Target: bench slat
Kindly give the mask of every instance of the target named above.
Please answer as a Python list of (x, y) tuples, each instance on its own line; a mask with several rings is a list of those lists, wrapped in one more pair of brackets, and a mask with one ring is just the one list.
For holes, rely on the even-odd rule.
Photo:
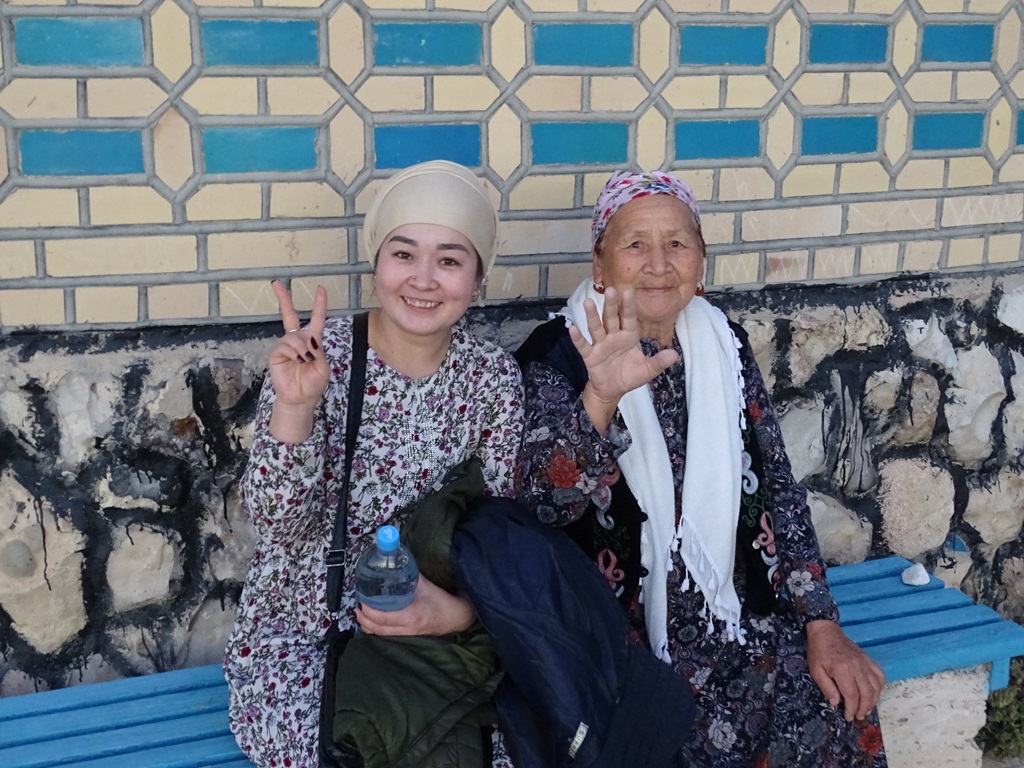
[(923, 638), (971, 627), (1002, 622), (1003, 618), (995, 611), (983, 605), (970, 605), (965, 607), (918, 615), (909, 620), (905, 618), (894, 618), (844, 627), (846, 634), (855, 642), (864, 649), (890, 642), (913, 638)]
[(81, 761), (72, 763), (52, 764), (54, 768), (138, 768), (142, 766), (149, 768), (203, 768), (207, 766), (218, 766), (218, 768), (253, 768), (253, 764), (244, 756), (231, 734), (207, 739), (196, 740), (175, 744), (173, 748), (163, 747), (141, 750), (119, 755)]
[(905, 617), (913, 617), (917, 615), (973, 605), (974, 601), (969, 596), (957, 589), (927, 589), (920, 592), (907, 594), (903, 596), (849, 604), (839, 604), (840, 623), (849, 634), (849, 629), (860, 623)]
[(899, 576), (893, 576), (861, 582), (854, 582), (838, 586), (831, 589), (833, 597), (837, 604), (849, 604), (903, 596), (925, 591), (946, 589), (945, 583), (933, 576), (927, 585), (915, 586), (904, 584)]
[(221, 686), (162, 695), (125, 702), (106, 703), (77, 709), (70, 717), (68, 712), (53, 712), (14, 722), (0, 732), (0, 749), (26, 744), (63, 739), (82, 734), (113, 730), (146, 723), (166, 721), (170, 718), (201, 714), (214, 711), (226, 712), (228, 705), (227, 685), (222, 681)]
[(858, 583), (870, 580), (892, 576), (898, 576), (913, 563), (903, 558), (895, 556), (846, 565), (828, 567), (827, 572), (827, 577), (830, 587), (836, 587), (851, 583)]

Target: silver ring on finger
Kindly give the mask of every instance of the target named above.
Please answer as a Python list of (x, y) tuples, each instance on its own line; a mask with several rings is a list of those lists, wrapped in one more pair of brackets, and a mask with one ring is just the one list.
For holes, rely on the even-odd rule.
[(286, 333), (294, 333), (299, 332), (303, 330), (301, 327), (295, 329), (287, 330)]

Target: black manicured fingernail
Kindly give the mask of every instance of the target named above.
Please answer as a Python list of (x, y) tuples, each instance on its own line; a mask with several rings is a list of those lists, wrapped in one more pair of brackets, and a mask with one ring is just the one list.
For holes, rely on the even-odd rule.
[(311, 338), (310, 340), (311, 344), (314, 350), (318, 350), (319, 349), (319, 345), (315, 338)]
[(307, 351), (305, 355), (306, 360), (310, 361), (314, 361), (315, 357), (312, 353)]
[(300, 364), (304, 364), (306, 362), (304, 358), (302, 356), (298, 356), (297, 354), (296, 358), (297, 360)]

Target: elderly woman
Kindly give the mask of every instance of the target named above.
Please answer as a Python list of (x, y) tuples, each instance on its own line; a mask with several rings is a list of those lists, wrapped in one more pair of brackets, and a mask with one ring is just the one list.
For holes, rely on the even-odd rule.
[(559, 317), (535, 330), (516, 355), (525, 373), (527, 424), (516, 472), (517, 491), (544, 522), (562, 526), (592, 557), (629, 615), (635, 641), (645, 643), (691, 685), (698, 716), (684, 752), (689, 765), (711, 768), (777, 766), (819, 768), (887, 765), (874, 709), (884, 682), (883, 673), (839, 628), (803, 489), (793, 478), (772, 405), (744, 332), (701, 297), (706, 257), (697, 203), (689, 186), (670, 174), (616, 173), (601, 191), (593, 216), (593, 278), (580, 285)]

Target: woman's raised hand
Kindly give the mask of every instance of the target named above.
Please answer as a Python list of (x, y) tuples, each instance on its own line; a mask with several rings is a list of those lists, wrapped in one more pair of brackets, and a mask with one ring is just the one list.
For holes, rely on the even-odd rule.
[(599, 315), (595, 303), (588, 298), (584, 304), (591, 341), (587, 341), (576, 325), (569, 328), (570, 335), (588, 370), (589, 380), (583, 394), (584, 405), (596, 429), (603, 434), (611, 420), (622, 396), (634, 389), (650, 382), (678, 360), (678, 353), (667, 348), (650, 357), (646, 356), (641, 348), (635, 296), (632, 290), (624, 290), (621, 300), (615, 288), (610, 287), (606, 290), (603, 313)]
[(318, 287), (309, 324), (303, 327), (294, 306), (290, 293), (281, 282), (274, 280), (272, 287), (278, 299), (285, 333), (270, 353), (269, 370), (276, 397), (269, 427), (270, 433), (280, 441), (290, 443), (302, 442), (311, 435), (315, 410), (325, 390), (330, 377), (330, 368), (322, 348), (322, 336), (326, 319), (327, 295), (324, 287)]

